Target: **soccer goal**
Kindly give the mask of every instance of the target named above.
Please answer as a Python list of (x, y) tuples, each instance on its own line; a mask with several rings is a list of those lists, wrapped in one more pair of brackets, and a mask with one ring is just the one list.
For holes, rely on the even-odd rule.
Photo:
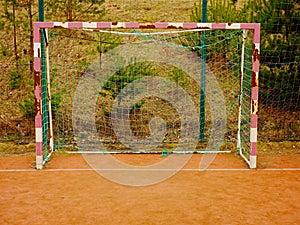
[(258, 93), (260, 30), (260, 24), (232, 23), (169, 23), (165, 22), (149, 23), (127, 22), (35, 22), (34, 28), (35, 114), (36, 140), (36, 168), (41, 169), (50, 158), (53, 151), (60, 150), (76, 153), (159, 153), (165, 156), (172, 154), (235, 152), (241, 155), (251, 169), (256, 167), (257, 135)]

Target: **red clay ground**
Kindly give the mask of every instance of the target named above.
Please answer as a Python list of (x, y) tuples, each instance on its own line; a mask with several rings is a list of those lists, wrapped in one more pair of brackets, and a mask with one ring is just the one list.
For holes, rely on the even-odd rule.
[[(112, 182), (102, 177), (97, 172), (88, 169), (88, 165), (81, 155), (56, 155), (47, 165), (46, 170), (38, 171), (33, 169), (34, 156), (18, 156), (0, 157), (0, 224), (31, 224), (68, 224), (119, 224), (244, 224), (300, 224), (300, 170), (265, 170), (272, 168), (300, 168), (300, 154), (284, 155), (269, 155), (265, 154), (259, 156), (259, 170), (242, 170), (248, 168), (239, 157), (234, 155), (218, 155), (209, 168), (238, 168), (234, 170), (181, 171), (163, 182), (154, 185), (143, 187), (135, 187), (123, 186)], [(160, 156), (142, 155), (127, 155), (117, 157), (125, 162), (136, 164), (141, 161), (149, 163)], [(197, 168), (201, 155), (194, 155), (185, 168)], [(77, 169), (87, 170), (64, 170), (62, 169)], [(16, 169), (23, 169), (20, 171), (12, 171)]]

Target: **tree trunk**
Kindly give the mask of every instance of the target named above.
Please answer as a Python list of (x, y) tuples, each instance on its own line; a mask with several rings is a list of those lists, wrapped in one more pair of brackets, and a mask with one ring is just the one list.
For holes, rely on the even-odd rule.
[(19, 67), (18, 60), (17, 44), (16, 24), (15, 15), (15, 4), (17, 3), (13, 2), (13, 35), (14, 47), (14, 51), (16, 63), (16, 67), (17, 71)]
[(72, 0), (68, 0), (68, 10), (67, 8), (68, 12), (68, 17), (67, 18), (69, 22), (73, 21), (73, 16), (72, 9), (73, 11), (72, 6), (73, 3)]
[(29, 62), (30, 66), (30, 71), (32, 75), (34, 71), (33, 63), (33, 59), (34, 55), (33, 56), (34, 49), (33, 51), (34, 46), (33, 35), (33, 19), (32, 8), (33, 0), (29, 0), (31, 1), (28, 1), (28, 12), (30, 27), (30, 48), (29, 52), (30, 58)]

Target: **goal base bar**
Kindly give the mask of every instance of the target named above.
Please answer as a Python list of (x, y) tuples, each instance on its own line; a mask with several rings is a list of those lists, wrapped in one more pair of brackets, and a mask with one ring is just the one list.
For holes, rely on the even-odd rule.
[(229, 151), (211, 150), (204, 151), (206, 150), (201, 150), (197, 151), (198, 150), (194, 151), (159, 151), (161, 152), (155, 151), (135, 151), (137, 152), (129, 151), (67, 151), (67, 153), (72, 154), (162, 154), (166, 153), (171, 154), (209, 154), (231, 153), (233, 152)]

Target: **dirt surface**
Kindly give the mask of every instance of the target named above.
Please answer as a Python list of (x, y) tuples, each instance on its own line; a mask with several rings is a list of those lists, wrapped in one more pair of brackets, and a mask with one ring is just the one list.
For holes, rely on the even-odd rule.
[[(210, 166), (208, 170), (202, 171), (188, 170), (198, 167), (202, 155), (194, 155), (183, 170), (170, 178), (157, 184), (144, 187), (131, 187), (114, 183), (104, 178), (90, 168), (82, 155), (55, 155), (44, 170), (38, 171), (34, 169), (34, 155), (0, 157), (0, 220), (2, 225), (7, 224), (109, 224), (265, 224), (300, 224), (300, 154), (282, 155), (263, 154), (259, 156), (259, 170), (248, 170), (246, 165), (238, 155), (218, 155)], [(159, 155), (118, 155), (118, 160), (135, 165), (145, 165), (161, 159)]]

